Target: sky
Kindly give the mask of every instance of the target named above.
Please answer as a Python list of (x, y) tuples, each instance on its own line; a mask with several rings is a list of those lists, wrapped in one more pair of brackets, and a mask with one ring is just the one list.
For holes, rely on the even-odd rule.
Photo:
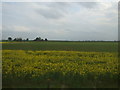
[(92, 40), (118, 40), (118, 3), (116, 2), (36, 2), (38, 3), (30, 2), (5, 2), (3, 3), (2, 4), (2, 39), (6, 39), (9, 37), (15, 38), (17, 37), (21, 37), (24, 39), (28, 38), (31, 39), (35, 39), (36, 37), (47, 38), (49, 39), (47, 40), (66, 40), (71, 41)]

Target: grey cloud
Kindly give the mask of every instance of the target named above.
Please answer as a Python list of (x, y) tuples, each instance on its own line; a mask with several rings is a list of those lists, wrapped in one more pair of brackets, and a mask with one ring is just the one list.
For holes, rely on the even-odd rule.
[(120, 0), (118, 3), (118, 9), (120, 9)]
[(51, 19), (49, 18), (53, 19), (57, 19), (63, 17), (63, 13), (60, 12), (54, 9), (46, 10), (44, 10), (40, 9), (42, 10), (37, 10), (38, 13), (46, 18)]
[[(45, 17), (45, 18), (52, 19), (58, 19), (63, 17), (68, 14), (69, 14), (70, 11), (69, 10), (74, 8), (74, 6), (79, 6), (79, 5), (84, 7), (87, 8), (93, 8), (97, 6), (97, 3), (95, 2), (76, 2), (78, 3), (72, 2), (67, 2), (69, 3), (63, 2), (54, 2), (52, 3), (44, 3), (43, 5), (47, 8), (40, 8), (36, 10), (38, 14), (39, 14)], [(36, 4), (40, 6), (41, 4), (40, 2), (40, 4), (38, 3)]]
[[(46, 8), (40, 8), (36, 10), (38, 14), (39, 14), (45, 17), (45, 18), (52, 19), (58, 19), (64, 17), (68, 12), (67, 8), (71, 7), (70, 6), (69, 3), (59, 2), (60, 3), (56, 2), (52, 2), (54, 3), (49, 3), (43, 4)], [(36, 4), (40, 6), (41, 4)]]
[(53, 8), (57, 8), (62, 9), (71, 5), (70, 4), (69, 2), (49, 2), (41, 3), (43, 2), (39, 3), (33, 3), (39, 6), (42, 5), (43, 5), (50, 8), (52, 7)]
[(56, 7), (63, 8), (69, 6), (70, 3), (69, 2), (65, 3), (67, 2), (52, 2), (51, 4), (50, 2), (48, 6), (51, 7)]
[(86, 8), (97, 8), (95, 7), (99, 4), (95, 2), (79, 2), (76, 4), (78, 4)]
[(72, 31), (74, 31), (68, 28), (66, 29), (64, 30), (69, 32)]
[[(35, 37), (40, 36), (41, 38), (45, 38), (46, 37), (49, 39), (56, 39), (75, 40), (85, 40), (89, 39), (94, 40), (113, 40), (117, 38), (116, 33), (117, 35), (117, 31), (116, 26), (117, 28), (116, 21), (117, 17), (116, 13), (111, 14), (117, 9), (113, 7), (112, 7), (109, 9), (104, 9), (104, 5), (102, 7), (98, 8), (96, 3), (35, 3), (33, 6), (33, 3), (24, 3), (24, 7), (23, 4), (19, 3), (18, 5), (14, 4), (14, 8), (13, 8), (10, 3), (8, 9), (2, 9), (7, 11), (6, 12), (5, 14), (4, 10), (3, 12), (5, 15), (3, 17), (3, 25), (7, 26), (3, 31), (3, 38), (7, 38), (9, 36), (13, 37), (18, 37), (34, 39)], [(16, 29), (17, 28), (23, 28), (23, 26), (26, 27), (30, 28), (30, 30), (26, 31), (23, 30), (22, 32)], [(22, 26), (20, 27), (12, 28), (15, 26)], [(9, 17), (7, 14), (7, 13), (9, 13)], [(107, 3), (105, 4), (106, 6), (107, 4)], [(95, 8), (95, 10), (92, 9)], [(91, 10), (88, 9), (90, 8)], [(113, 19), (110, 18), (112, 17)]]

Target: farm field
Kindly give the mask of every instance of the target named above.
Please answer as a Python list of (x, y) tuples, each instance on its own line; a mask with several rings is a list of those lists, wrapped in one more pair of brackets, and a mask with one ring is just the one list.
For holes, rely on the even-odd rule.
[(117, 52), (118, 50), (118, 43), (116, 42), (72, 42), (68, 41), (70, 42), (58, 41), (59, 42), (55, 41), (57, 42), (53, 41), (49, 41), (47, 42), (3, 42), (2, 45), (2, 49), (4, 50), (8, 49), (6, 50), (31, 50), (36, 51), (41, 50), (43, 51), (48, 50), (52, 51), (50, 50), (65, 51), (77, 51), (92, 52)]
[(3, 47), (2, 54), (2, 62), (3, 84), (3, 88), (26, 88), (24, 87), (33, 88), (117, 88), (118, 86), (118, 74), (119, 76), (118, 69), (118, 55), (117, 50), (118, 52), (118, 46), (117, 42), (11, 42), (7, 43), (2, 43)]

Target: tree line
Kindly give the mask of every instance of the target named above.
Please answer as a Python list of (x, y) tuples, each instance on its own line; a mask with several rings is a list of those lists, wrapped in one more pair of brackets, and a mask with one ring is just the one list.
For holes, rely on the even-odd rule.
[[(8, 41), (30, 41), (32, 40), (29, 40), (29, 38), (24, 39), (20, 38), (15, 38), (13, 39), (12, 37), (8, 37)], [(37, 37), (33, 40), (32, 41), (48, 41), (48, 39), (47, 38), (43, 39), (41, 37)]]

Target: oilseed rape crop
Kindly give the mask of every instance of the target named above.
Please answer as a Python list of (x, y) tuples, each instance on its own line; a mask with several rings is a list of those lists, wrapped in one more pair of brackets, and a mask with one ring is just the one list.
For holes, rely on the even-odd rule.
[[(110, 53), (108, 52), (90, 52), (70, 51), (44, 51), (16, 50), (3, 50), (2, 53), (2, 63), (3, 83), (3, 87), (40, 87), (45, 88), (49, 87), (54, 88), (59, 87), (70, 88), (75, 87), (82, 88), (86, 87), (90, 88), (99, 87), (117, 87), (117, 82), (119, 73), (118, 72), (118, 58), (116, 57), (119, 55), (115, 52)], [(27, 84), (32, 82), (32, 85)]]

